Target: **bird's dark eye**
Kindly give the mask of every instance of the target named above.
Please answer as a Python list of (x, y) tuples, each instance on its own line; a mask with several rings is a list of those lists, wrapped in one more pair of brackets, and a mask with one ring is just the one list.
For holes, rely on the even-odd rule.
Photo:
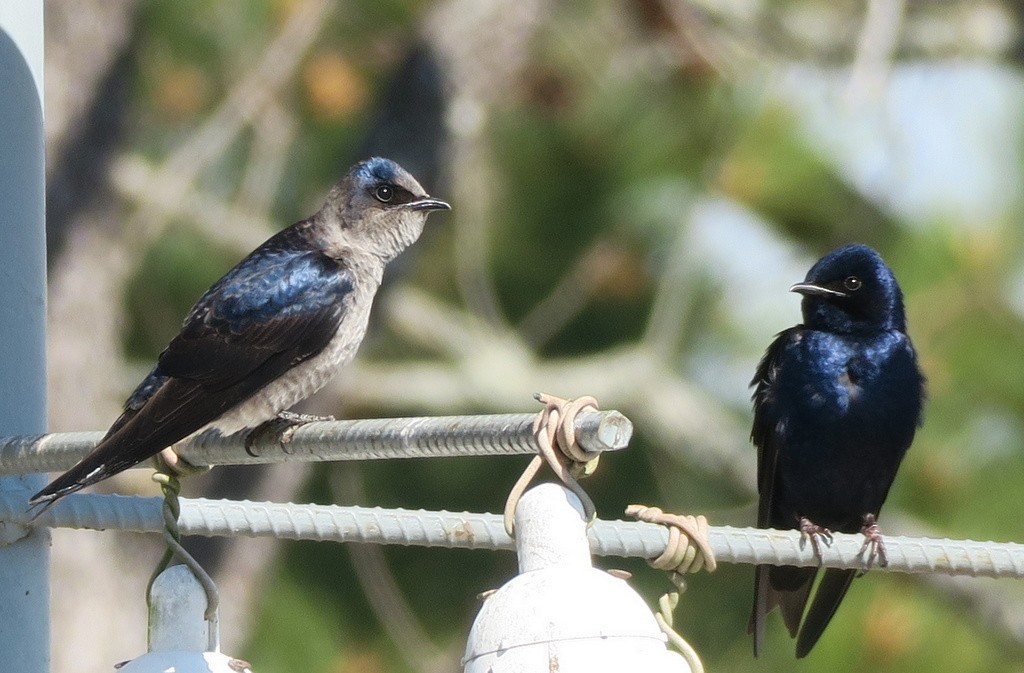
[(380, 185), (375, 189), (374, 194), (375, 198), (381, 202), (384, 203), (391, 201), (394, 196), (394, 189), (389, 185)]
[(854, 276), (848, 276), (844, 281), (844, 287), (849, 291), (856, 291), (861, 287), (862, 283), (858, 277)]

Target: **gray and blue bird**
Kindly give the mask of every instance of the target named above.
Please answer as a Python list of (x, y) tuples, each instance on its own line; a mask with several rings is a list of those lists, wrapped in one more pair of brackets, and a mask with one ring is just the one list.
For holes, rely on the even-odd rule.
[[(920, 423), (924, 396), (924, 382), (907, 332), (902, 293), (893, 273), (874, 250), (861, 244), (843, 246), (820, 259), (792, 290), (802, 295), (803, 323), (779, 333), (760, 362), (753, 382), (754, 419), (751, 439), (758, 449), (759, 528), (798, 529), (809, 537), (815, 549), (834, 532), (863, 533), (870, 556), (884, 563), (884, 543), (875, 520)], [(796, 657), (804, 657), (819, 639), (857, 574), (856, 570), (826, 569), (807, 608), (818, 567), (757, 566), (754, 602), (748, 630), (753, 633), (755, 657), (762, 651), (766, 614), (778, 606), (790, 635), (796, 638)]]
[(371, 307), (386, 265), (420, 236), (429, 212), (451, 208), (443, 201), (430, 197), (410, 174), (389, 159), (373, 158), (355, 165), (331, 190), (319, 211), (268, 239), (220, 279), (194, 304), (179, 333), (161, 354), (155, 367), (127, 400), (123, 412), (91, 453), (32, 497), (30, 505), (49, 506), (59, 498), (110, 477), (199, 432), (214, 429), (226, 434), (292, 417), (284, 412), (322, 387), (332, 375), (353, 358), (366, 330)]

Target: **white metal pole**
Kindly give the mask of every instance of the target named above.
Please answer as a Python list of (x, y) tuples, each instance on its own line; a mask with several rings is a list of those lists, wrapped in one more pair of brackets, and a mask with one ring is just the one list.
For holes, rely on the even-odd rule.
[[(43, 0), (3, 0), (0, 4), (0, 200), (0, 434), (42, 433), (46, 431), (44, 334), (46, 298), (43, 103)], [(50, 667), (49, 618), (49, 532), (45, 528), (31, 529), (11, 524), (0, 524), (0, 670), (22, 673), (48, 673)], [(0, 478), (0, 492), (40, 488), (46, 482), (43, 474)]]

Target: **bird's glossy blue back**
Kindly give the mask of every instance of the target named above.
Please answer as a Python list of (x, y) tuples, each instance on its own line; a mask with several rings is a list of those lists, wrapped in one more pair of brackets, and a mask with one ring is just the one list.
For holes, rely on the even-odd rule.
[(285, 230), (249, 255), (217, 282), (196, 304), (185, 323), (182, 335), (188, 335), (190, 324), (199, 323), (226, 328), (231, 332), (239, 333), (267, 320), (279, 320), (301, 314), (315, 313), (331, 306), (342, 311), (344, 296), (354, 291), (354, 280), (351, 272), (339, 262), (315, 250), (309, 250), (290, 243), (290, 230)]

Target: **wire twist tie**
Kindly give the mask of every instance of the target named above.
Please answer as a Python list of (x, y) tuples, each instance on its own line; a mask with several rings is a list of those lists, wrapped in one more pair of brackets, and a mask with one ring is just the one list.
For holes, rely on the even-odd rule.
[(665, 513), (659, 508), (635, 504), (627, 507), (624, 513), (641, 521), (667, 526), (669, 533), (669, 539), (665, 549), (657, 558), (647, 560), (650, 565), (657, 569), (669, 571), (671, 579), (677, 590), (662, 595), (659, 600), (659, 612), (655, 614), (656, 621), (671, 643), (682, 655), (689, 665), (693, 673), (704, 673), (704, 668), (697, 652), (673, 627), (674, 618), (673, 613), (679, 602), (681, 592), (685, 590), (685, 574), (699, 572), (702, 568), (712, 573), (718, 566), (709, 541), (709, 525), (706, 517)]
[(694, 516), (665, 513), (659, 508), (635, 504), (627, 507), (624, 513), (641, 521), (667, 526), (669, 533), (669, 539), (665, 549), (661, 555), (647, 561), (652, 567), (672, 572), (681, 576), (690, 573), (694, 573), (706, 568), (708, 572), (713, 572), (718, 565), (709, 541), (709, 523), (703, 515)]
[(679, 602), (680, 592), (668, 592), (659, 598), (659, 612), (655, 614), (655, 619), (662, 631), (667, 637), (670, 644), (676, 648), (686, 661), (692, 673), (704, 673), (705, 669), (697, 652), (673, 627), (673, 613)]
[(589, 452), (578, 443), (575, 436), (575, 417), (584, 410), (598, 411), (597, 400), (589, 395), (570, 400), (539, 392), (534, 397), (545, 406), (539, 413), (533, 425), (533, 430), (539, 452), (531, 461), (510, 492), (504, 510), (504, 525), (507, 533), (514, 538), (514, 518), (516, 505), (528, 486), (542, 466), (546, 462), (562, 483), (580, 498), (588, 524), (596, 518), (596, 510), (593, 502), (576, 480), (589, 475), (596, 469), (600, 453)]
[[(186, 565), (202, 586), (207, 598), (207, 607), (203, 617), (210, 623), (211, 652), (219, 648), (217, 629), (219, 601), (219, 593), (213, 580), (210, 576), (187, 550), (181, 544), (181, 536), (178, 520), (180, 516), (180, 504), (179, 497), (181, 486), (176, 467), (164, 466), (165, 471), (158, 471), (151, 478), (160, 485), (164, 496), (162, 511), (165, 527), (163, 535), (167, 548), (151, 577), (147, 590), (147, 600), (150, 597), (153, 583), (159, 574), (166, 570), (174, 558)], [(166, 454), (161, 454), (160, 461), (166, 461)], [(170, 452), (176, 459), (177, 454)]]

